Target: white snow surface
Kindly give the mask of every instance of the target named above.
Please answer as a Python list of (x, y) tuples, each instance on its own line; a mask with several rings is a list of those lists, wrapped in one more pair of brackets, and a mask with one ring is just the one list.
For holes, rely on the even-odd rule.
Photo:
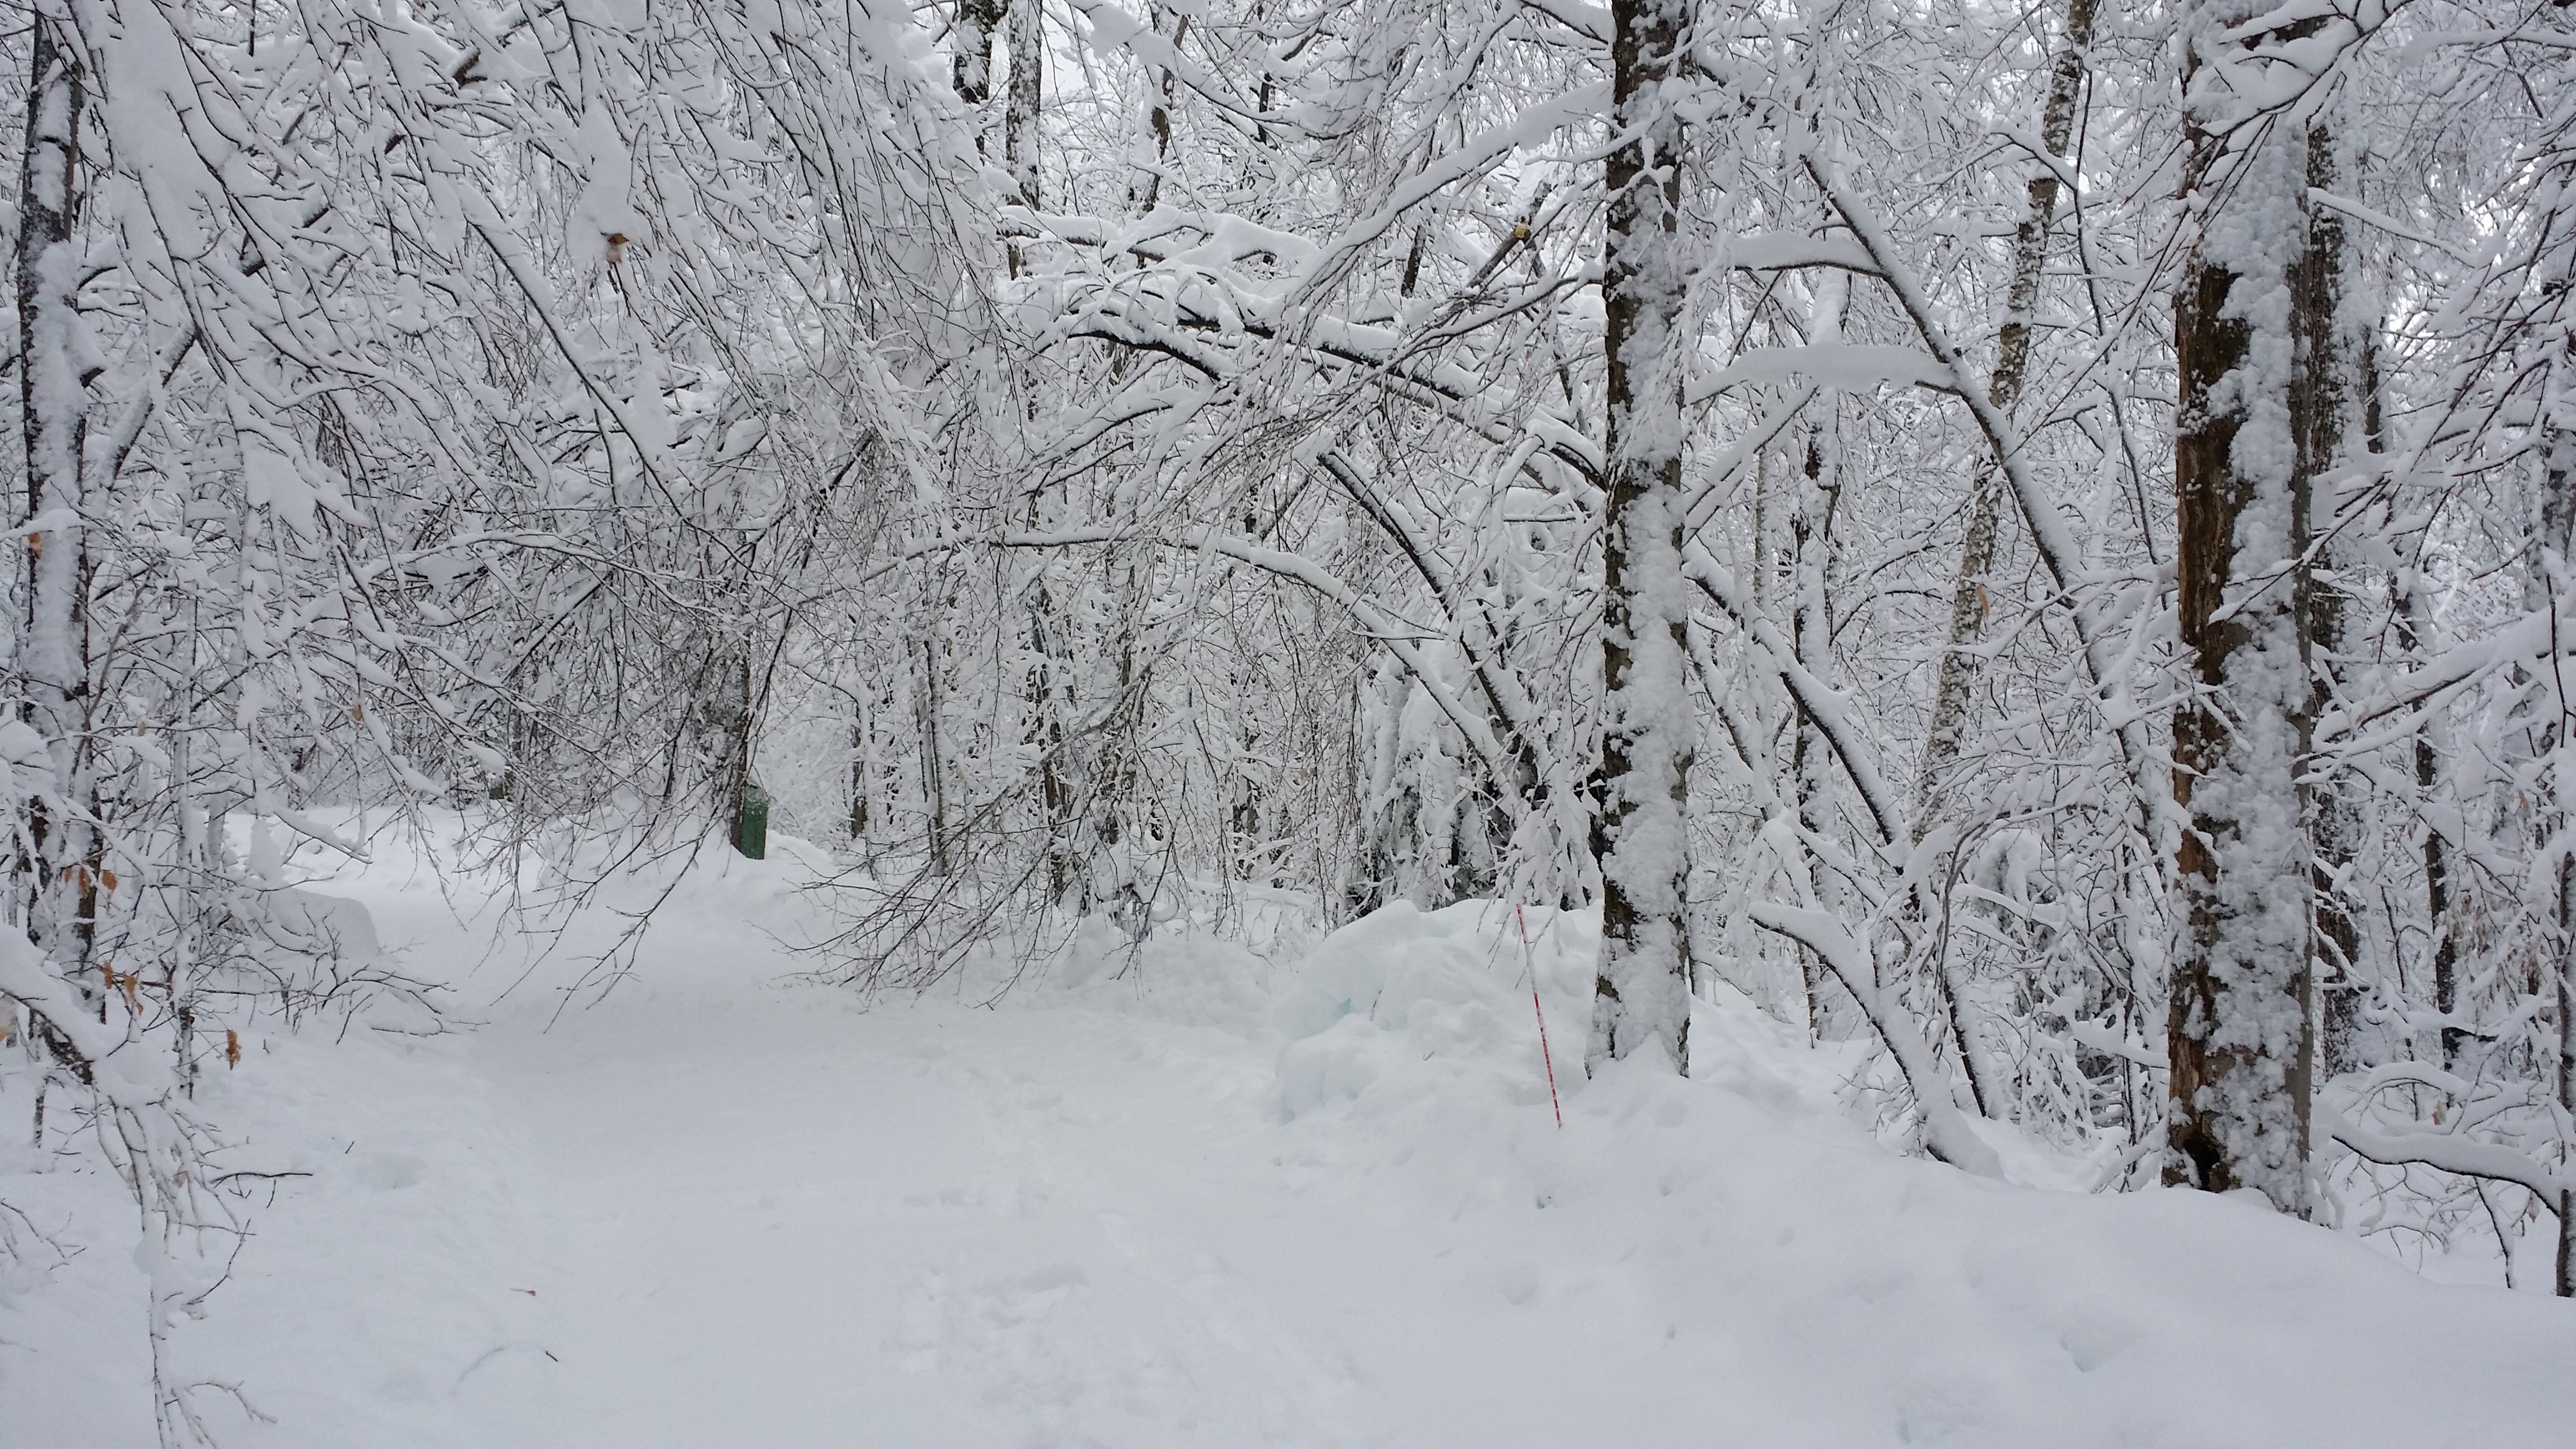
[[(1982, 1180), (1883, 1148), (1837, 1104), (1848, 1056), (1816, 1051), (1739, 999), (1697, 1008), (1690, 1080), (1640, 1060), (1581, 1080), (1582, 1006), (1595, 938), (1579, 919), (1528, 914), (1565, 1114), (1554, 1123), (1515, 923), (1497, 907), (1391, 908), (1305, 951), (1288, 940), (1269, 959), (1206, 937), (1083, 943), (990, 1006), (991, 981), (891, 1000), (792, 978), (819, 963), (782, 946), (815, 926), (811, 854), (786, 841), (765, 864), (708, 851), (660, 910), (635, 973), (597, 1004), (557, 1008), (605, 914), (537, 969), (488, 947), (496, 918), (479, 889), (396, 848), (324, 889), (360, 900), (408, 971), (455, 983), (449, 1016), (482, 1025), (427, 1037), (376, 1029), (258, 1038), (200, 1097), (229, 1140), (224, 1170), (307, 1173), (256, 1193), (232, 1277), (171, 1340), (181, 1377), (235, 1382), (265, 1422), (198, 1391), (207, 1419), (235, 1449), (735, 1449), (817, 1446), (1703, 1446), (2480, 1446), (2561, 1446), (2576, 1433), (2576, 1303), (2426, 1281), (2353, 1240), (2197, 1192), (2097, 1196)], [(15, 1449), (106, 1449), (151, 1443), (142, 1285), (122, 1190), (87, 1160), (28, 1150), (28, 1074), (14, 1050), (0, 1081), (0, 1197), (80, 1251), (50, 1266), (33, 1250), (0, 1280), (0, 1443)]]

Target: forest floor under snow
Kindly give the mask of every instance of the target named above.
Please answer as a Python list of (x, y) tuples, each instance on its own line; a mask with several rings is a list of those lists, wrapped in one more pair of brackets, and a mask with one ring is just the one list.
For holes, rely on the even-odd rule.
[[(450, 1032), (420, 1038), (368, 1029), (258, 1039), (199, 1094), (232, 1171), (294, 1173), (244, 1205), (252, 1232), (223, 1287), (171, 1339), (180, 1377), (235, 1383), (263, 1420), (202, 1389), (196, 1400), (226, 1446), (352, 1449), (929, 1449), (933, 1446), (1462, 1446), (2101, 1446), (2554, 1449), (2576, 1437), (2576, 1303), (2427, 1281), (2359, 1242), (2198, 1193), (2097, 1196), (1994, 1183), (1887, 1151), (1840, 1106), (1837, 1058), (1740, 1003), (1701, 1008), (1691, 1080), (1641, 1067), (1580, 1079), (1587, 932), (1573, 920), (1541, 922), (1535, 962), (1554, 1036), (1565, 1123), (1553, 1121), (1518, 940), (1478, 907), (1381, 913), (1304, 953), (1160, 939), (1134, 960), (1095, 941), (988, 1006), (979, 986), (892, 1001), (793, 978), (818, 963), (779, 944), (813, 923), (794, 847), (761, 865), (709, 851), (661, 906), (636, 970), (598, 1003), (565, 1005), (586, 929), (536, 966), (490, 946), (498, 914), (463, 878), (440, 879), (399, 846), (327, 888), (363, 900), (408, 972), (449, 983)], [(86, 1159), (31, 1152), (21, 1124), (0, 1148), (0, 1197), (76, 1252), (57, 1262), (30, 1238), (0, 1284), (0, 1441), (16, 1449), (117, 1449), (151, 1443), (144, 1294), (120, 1189)], [(0, 1122), (26, 1122), (28, 1075), (14, 1048), (0, 1079)]]

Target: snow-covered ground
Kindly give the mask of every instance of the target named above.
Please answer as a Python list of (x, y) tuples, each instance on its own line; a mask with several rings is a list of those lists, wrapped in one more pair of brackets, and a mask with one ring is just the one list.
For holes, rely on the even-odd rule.
[[(202, 1093), (232, 1171), (290, 1173), (248, 1200), (253, 1233), (225, 1285), (172, 1340), (179, 1375), (236, 1384), (264, 1421), (198, 1392), (225, 1445), (363, 1449), (774, 1449), (937, 1446), (1762, 1446), (2534, 1446), (2576, 1443), (2576, 1303), (2425, 1281), (2353, 1241), (2199, 1193), (2087, 1196), (1997, 1184), (1887, 1152), (1836, 1105), (1837, 1067), (1745, 1005), (1701, 1009), (1692, 1080), (1640, 1068), (1582, 1082), (1580, 998), (1591, 941), (1578, 921), (1531, 919), (1565, 1107), (1554, 1123), (1517, 937), (1479, 908), (1387, 913), (1275, 961), (1207, 942), (1160, 942), (1134, 962), (1096, 941), (1046, 979), (985, 1005), (981, 987), (898, 1003), (786, 978), (816, 963), (776, 944), (808, 920), (793, 848), (761, 865), (710, 852), (661, 910), (637, 971), (598, 1004), (558, 1011), (575, 952), (538, 966), (489, 948), (493, 919), (474, 894), (389, 845), (374, 868), (331, 887), (364, 900), (411, 971), (456, 982), (451, 1014), (482, 1026), (423, 1039), (374, 1030), (261, 1039)], [(92, 1165), (27, 1150), (23, 1067), (1, 1093), (0, 1198), (87, 1248), (50, 1267), (34, 1243), (0, 1288), (0, 1443), (12, 1449), (105, 1449), (150, 1443), (142, 1277), (115, 1231), (132, 1213)]]

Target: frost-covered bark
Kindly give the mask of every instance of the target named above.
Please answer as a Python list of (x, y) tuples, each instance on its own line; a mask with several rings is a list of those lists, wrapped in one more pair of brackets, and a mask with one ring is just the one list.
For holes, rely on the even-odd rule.
[(1682, 569), (1684, 424), (1678, 375), (1681, 322), (1690, 273), (1679, 232), (1683, 127), (1675, 91), (1687, 70), (1682, 49), (1690, 7), (1681, 0), (1618, 0), (1611, 11), (1614, 117), (1628, 138), (1608, 159), (1603, 279), (1608, 479), (1603, 518), (1602, 725), (1594, 847), (1603, 879), (1603, 940), (1587, 1061), (1595, 1065), (1654, 1046), (1686, 1072), (1690, 955), (1687, 907), (1688, 857), (1685, 812), (1697, 726), (1688, 695), (1689, 588)]
[[(2288, 397), (2295, 451), (2294, 510), (2304, 522), (2294, 593), (2309, 669), (2309, 695), (2302, 718), (2312, 746), (2316, 722), (2344, 701), (2348, 626), (2357, 601), (2345, 597), (2361, 552), (2336, 525), (2339, 497), (2351, 484), (2346, 470), (2372, 447), (2365, 415), (2365, 361), (2370, 344), (2344, 217), (2329, 206), (2311, 205), (2307, 221), (2306, 244), (2290, 275), (2294, 371)], [(2360, 1001), (2361, 921), (2349, 876), (2364, 844), (2359, 780), (2314, 754), (2300, 766), (2302, 815), (2313, 860), (2312, 989), (2318, 997), (2316, 1063), (2328, 1075), (2349, 1068)], [(2305, 129), (2306, 182), (2311, 191), (2336, 192), (2351, 178), (2330, 107)]]
[(1009, 0), (1007, 43), (1010, 66), (1004, 128), (1004, 155), (1021, 204), (1033, 209), (1041, 205), (1040, 156), (1044, 58), (1044, 31), (1040, 0)]
[[(2553, 1092), (2561, 1132), (2576, 1131), (2576, 845), (2564, 796), (2576, 783), (2576, 698), (2570, 698), (2563, 657), (2556, 659), (2541, 692), (2547, 701), (2541, 735), (2550, 753), (2551, 797), (2535, 823), (2546, 844), (2549, 913), (2555, 930), (2555, 948), (2542, 962), (2556, 1028)], [(2562, 617), (2576, 593), (2576, 329), (2561, 321), (2537, 422), (2539, 505), (2528, 589), (2553, 619)], [(2559, 1185), (2552, 1205), (2557, 1227), (2552, 1284), (2559, 1297), (2576, 1297), (2576, 1174), (2568, 1171), (2576, 1142), (2562, 1137), (2559, 1153)], [(2576, 277), (2576, 236), (2560, 235), (2554, 263), (2561, 291)], [(2561, 164), (2576, 180), (2576, 157), (2561, 157)], [(2563, 213), (2552, 221), (2567, 227)]]
[(969, 105), (982, 105), (991, 95), (992, 54), (996, 31), (1003, 26), (1011, 0), (956, 0), (952, 85), (960, 100)]
[[(89, 779), (90, 553), (82, 475), (91, 363), (79, 315), (81, 143), (89, 85), (76, 39), (58, 10), (43, 6), (33, 16), (17, 236), (18, 371), (26, 490), (24, 620), (16, 661), (25, 692), (19, 710), (49, 758), (45, 789), (30, 802), (21, 890), (24, 927), (57, 970), (73, 975), (88, 963), (98, 896)], [(68, 1039), (47, 1019), (46, 1036), (62, 1052)]]
[(2298, 577), (2311, 536), (2293, 412), (2305, 365), (2293, 330), (2294, 280), (2307, 234), (2306, 153), (2299, 134), (2233, 124), (2243, 119), (2242, 75), (2218, 29), (2242, 11), (2201, 14), (2186, 91), (2189, 200), (2198, 240), (2173, 303), (2180, 390), (2175, 440), (2179, 614), (2193, 692), (2174, 714), (2175, 794), (2190, 816), (2176, 865), (2182, 895), (2172, 973), (2168, 1181), (2216, 1191), (2255, 1188), (2286, 1213), (2307, 1213), (2313, 1026), (2312, 860), (2298, 783), (2312, 732), (2309, 642)]

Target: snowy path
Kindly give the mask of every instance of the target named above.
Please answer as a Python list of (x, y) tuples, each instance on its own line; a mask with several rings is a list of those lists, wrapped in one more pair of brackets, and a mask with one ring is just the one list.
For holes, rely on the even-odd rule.
[[(2190, 1193), (2104, 1199), (2005, 1187), (1886, 1153), (1834, 1104), (1832, 1064), (1742, 1008), (1702, 1015), (1697, 1078), (1636, 1073), (1570, 1086), (1565, 1130), (1552, 1126), (1517, 974), (1467, 916), (1389, 918), (1292, 971), (1213, 947), (1173, 948), (1136, 982), (1058, 983), (983, 1010), (951, 1000), (863, 1009), (847, 992), (777, 982), (786, 964), (746, 923), (777, 918), (776, 881), (753, 878), (678, 899), (636, 979), (556, 1021), (542, 980), (488, 1009), (482, 1029), (419, 1041), (270, 1040), (209, 1096), (261, 1160), (307, 1174), (257, 1214), (259, 1236), (184, 1347), (194, 1368), (240, 1381), (275, 1424), (215, 1416), (236, 1449), (1245, 1449), (1254, 1446), (1867, 1448), (1880, 1445), (2557, 1449), (2576, 1421), (2576, 1307), (2529, 1294), (2432, 1286), (2348, 1240)], [(143, 1445), (131, 1285), (98, 1253), (40, 1292), (0, 1301), (0, 1445), (82, 1449)], [(456, 929), (417, 882), (367, 883), (388, 936), (457, 958)], [(1584, 943), (1574, 938), (1540, 976), (1570, 1037)]]
[(1097, 1443), (1321, 1444), (1340, 1441), (1350, 1373), (1266, 1308), (1264, 1289), (1231, 1266), (1230, 1254), (1312, 1226), (1241, 1220), (1210, 1184), (1173, 1173), (1175, 1165), (1238, 1167), (1227, 1148), (1269, 1085), (1254, 1064), (1160, 1047), (1133, 1024), (1086, 1016), (931, 1008), (857, 1014), (838, 1001), (797, 993), (721, 1004), (619, 1003), (553, 1037), (486, 1043), (505, 1099), (524, 1107), (533, 1156), (550, 1165), (553, 1211), (571, 1241), (557, 1294), (577, 1358), (618, 1365), (609, 1376), (570, 1375), (591, 1442), (632, 1446)]

